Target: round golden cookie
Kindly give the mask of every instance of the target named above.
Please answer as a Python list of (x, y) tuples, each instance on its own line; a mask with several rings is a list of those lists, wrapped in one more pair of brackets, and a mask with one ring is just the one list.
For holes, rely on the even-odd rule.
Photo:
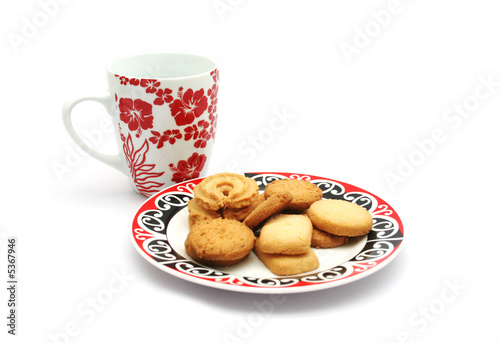
[(318, 248), (316, 249), (332, 248), (348, 244), (348, 237), (335, 235), (329, 233), (318, 229), (314, 227), (313, 229), (311, 241), (311, 247)]
[(191, 229), (185, 241), (185, 247), (187, 254), (197, 261), (210, 266), (227, 266), (236, 264), (246, 258), (253, 248), (256, 239), (253, 231), (239, 221), (228, 219), (219, 218), (211, 220), (198, 222)]
[(279, 213), (289, 205), (293, 199), (292, 194), (286, 190), (281, 192), (277, 192), (267, 198), (260, 204), (247, 216), (243, 222), (245, 225), (252, 229), (254, 228), (268, 218), (275, 214)]
[(352, 237), (365, 235), (372, 229), (373, 221), (371, 214), (364, 208), (354, 203), (345, 200), (325, 199), (313, 203), (308, 210), (307, 213), (313, 225), (319, 229), (335, 235)]
[(195, 198), (199, 199), (201, 205), (208, 209), (217, 211), (222, 208), (242, 208), (248, 206), (254, 202), (258, 196), (258, 186), (255, 180), (236, 173), (220, 173), (209, 176), (196, 185), (193, 190)]
[(306, 180), (286, 179), (274, 181), (266, 186), (264, 193), (267, 198), (279, 192), (288, 191), (293, 195), (293, 199), (287, 207), (288, 210), (301, 211), (308, 209), (311, 204), (322, 199), (322, 190), (316, 185)]

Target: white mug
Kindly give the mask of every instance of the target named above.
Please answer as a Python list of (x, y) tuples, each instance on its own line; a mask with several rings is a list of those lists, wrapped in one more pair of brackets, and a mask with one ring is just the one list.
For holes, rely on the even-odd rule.
[[(63, 121), (68, 132), (77, 145), (93, 157), (115, 168), (128, 176), (135, 190), (142, 195), (149, 196), (172, 184), (206, 175), (216, 132), (217, 120), (217, 106), (219, 75), (218, 66), (214, 60), (206, 56), (184, 53), (160, 52), (129, 55), (115, 59), (107, 64), (108, 89), (105, 93), (79, 97), (67, 100), (63, 107)], [(104, 154), (88, 146), (75, 131), (71, 118), (72, 109), (77, 103), (88, 100), (97, 101), (103, 105), (112, 118), (119, 153), (115, 155)]]

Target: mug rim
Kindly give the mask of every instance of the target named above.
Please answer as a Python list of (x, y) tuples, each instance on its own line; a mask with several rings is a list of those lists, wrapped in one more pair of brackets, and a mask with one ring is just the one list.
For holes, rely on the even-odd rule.
[(135, 75), (132, 73), (122, 72), (113, 68), (113, 64), (123, 61), (127, 59), (150, 57), (154, 55), (164, 55), (172, 57), (176, 55), (192, 58), (198, 58), (211, 64), (211, 67), (202, 72), (198, 72), (183, 76), (171, 77), (161, 77), (153, 76), (149, 77), (159, 80), (180, 80), (198, 77), (208, 74), (219, 68), (217, 60), (212, 57), (205, 54), (180, 51), (150, 51), (148, 52), (139, 52), (126, 54), (113, 58), (106, 63), (106, 71), (111, 74), (132, 78), (145, 79), (143, 78), (148, 78), (142, 75)]

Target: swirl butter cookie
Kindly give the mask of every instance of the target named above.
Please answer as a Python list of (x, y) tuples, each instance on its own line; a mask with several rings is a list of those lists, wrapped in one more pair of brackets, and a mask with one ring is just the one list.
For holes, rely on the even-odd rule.
[(256, 239), (253, 231), (239, 221), (228, 219), (218, 218), (213, 220), (197, 222), (191, 229), (185, 241), (185, 247), (187, 254), (197, 261), (210, 266), (229, 266), (240, 262), (247, 257), (253, 248)]
[(202, 206), (208, 209), (216, 211), (223, 208), (242, 208), (250, 205), (258, 198), (258, 186), (255, 180), (236, 173), (220, 173), (209, 176), (196, 185), (193, 190), (195, 198), (197, 198)]
[(287, 207), (286, 209), (296, 211), (303, 211), (308, 209), (310, 205), (317, 201), (322, 199), (322, 190), (316, 185), (306, 180), (288, 179), (283, 179), (281, 180), (277, 180), (272, 182), (266, 186), (264, 193), (267, 198), (279, 192), (287, 191), (291, 193), (293, 197), (293, 199)]
[(335, 235), (352, 237), (365, 235), (372, 229), (373, 221), (371, 214), (364, 208), (354, 203), (345, 200), (325, 199), (313, 203), (308, 210), (307, 214), (313, 225), (319, 229)]

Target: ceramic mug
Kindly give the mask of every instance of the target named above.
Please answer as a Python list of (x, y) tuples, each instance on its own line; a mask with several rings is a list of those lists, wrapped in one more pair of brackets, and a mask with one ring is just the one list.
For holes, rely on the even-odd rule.
[[(107, 65), (108, 89), (105, 93), (74, 98), (66, 101), (63, 108), (63, 121), (68, 132), (77, 145), (94, 158), (126, 174), (129, 178), (135, 190), (142, 195), (149, 196), (172, 184), (206, 175), (215, 136), (217, 123), (217, 105), (219, 74), (216, 62), (211, 58), (197, 54), (166, 52), (129, 55), (112, 60)], [(102, 104), (111, 116), (118, 148), (118, 155), (104, 154), (87, 145), (75, 131), (71, 118), (72, 109), (80, 102), (89, 100), (96, 101)]]

